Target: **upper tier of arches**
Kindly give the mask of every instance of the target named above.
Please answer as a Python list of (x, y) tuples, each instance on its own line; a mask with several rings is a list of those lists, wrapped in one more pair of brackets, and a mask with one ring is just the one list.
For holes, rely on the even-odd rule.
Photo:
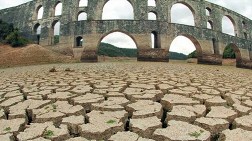
[[(121, 20), (147, 20), (166, 21), (169, 23), (173, 23), (189, 25), (216, 31), (246, 39), (251, 39), (252, 37), (251, 26), (252, 28), (252, 21), (249, 19), (233, 11), (211, 3), (206, 1), (200, 2), (194, 0), (129, 0), (118, 0), (124, 2), (128, 2), (129, 11), (134, 12), (130, 15), (122, 15), (125, 17)], [(60, 0), (52, 1), (48, 2), (46, 0), (38, 2), (34, 0), (33, 2), (35, 6), (34, 8), (33, 19), (35, 21), (46, 19), (50, 19), (56, 16), (61, 16), (68, 15), (73, 16), (73, 18), (69, 18), (69, 22), (73, 21), (92, 20), (120, 20), (120, 18), (103, 18), (106, 13), (104, 12), (110, 13), (110, 11), (105, 10), (107, 5), (114, 0)], [(191, 13), (193, 20), (193, 24), (187, 24), (183, 22), (173, 22), (172, 17), (176, 17), (176, 13), (173, 15), (173, 8), (178, 4), (182, 5), (186, 8), (191, 12), (185, 11), (187, 15), (187, 13)], [(225, 31), (227, 27), (233, 27), (233, 33), (229, 33)], [(79, 13), (86, 13), (85, 18), (79, 19)], [(228, 26), (222, 26), (228, 22), (222, 20), (227, 17), (230, 21)], [(43, 17), (37, 17), (40, 15), (38, 9), (40, 9), (43, 8)], [(57, 11), (57, 5), (62, 4), (62, 11)], [(113, 10), (115, 15), (117, 11), (114, 5)], [(48, 3), (52, 4), (48, 7)], [(197, 6), (200, 3), (201, 7)]]

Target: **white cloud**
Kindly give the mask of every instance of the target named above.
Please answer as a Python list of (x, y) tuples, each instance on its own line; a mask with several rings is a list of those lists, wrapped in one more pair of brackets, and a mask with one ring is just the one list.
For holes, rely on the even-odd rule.
[(102, 41), (102, 42), (109, 43), (121, 48), (136, 48), (136, 45), (134, 41), (127, 35), (123, 33), (119, 32), (115, 32), (113, 33), (112, 33), (108, 35), (105, 37), (104, 38)]
[[(175, 38), (171, 44), (170, 51), (175, 52), (183, 53), (183, 54), (187, 55), (196, 50), (195, 46), (194, 45), (191, 40), (186, 37), (182, 36), (179, 36)], [(182, 41), (183, 43), (180, 42)]]
[(104, 20), (115, 19), (134, 19), (134, 14), (133, 9), (131, 5), (128, 1), (124, 0), (109, 0), (105, 5), (103, 9), (102, 19)]
[(15, 6), (28, 2), (33, 0), (0, 0), (1, 6), (0, 4), (0, 9), (3, 9), (6, 8)]

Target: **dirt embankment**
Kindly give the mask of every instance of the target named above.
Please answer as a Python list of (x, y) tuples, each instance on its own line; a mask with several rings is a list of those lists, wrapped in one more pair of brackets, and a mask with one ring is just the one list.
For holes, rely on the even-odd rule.
[(7, 45), (0, 45), (0, 67), (7, 67), (25, 65), (42, 64), (49, 63), (63, 63), (74, 62), (74, 60), (72, 56), (68, 56), (57, 53), (45, 48), (38, 45), (32, 44), (25, 47), (15, 48), (13, 48)]

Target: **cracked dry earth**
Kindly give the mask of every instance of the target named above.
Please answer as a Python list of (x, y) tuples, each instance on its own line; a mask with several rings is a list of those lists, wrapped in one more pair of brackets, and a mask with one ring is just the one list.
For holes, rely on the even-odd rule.
[[(62, 64), (34, 66), (0, 69), (0, 141), (75, 141), (98, 140), (121, 141), (183, 141), (187, 140), (194, 141), (252, 141), (252, 71), (230, 67), (213, 66), (179, 63), (160, 63), (121, 62), (117, 63), (77, 64)], [(49, 71), (54, 65), (56, 69), (56, 72)]]

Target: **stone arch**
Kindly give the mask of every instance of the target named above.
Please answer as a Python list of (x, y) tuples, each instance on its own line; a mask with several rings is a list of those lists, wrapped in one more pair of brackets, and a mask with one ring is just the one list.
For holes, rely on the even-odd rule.
[(208, 30), (209, 29), (213, 29), (213, 22), (210, 20), (208, 20), (207, 25)]
[(148, 13), (148, 20), (157, 20), (157, 13), (152, 11)]
[(210, 16), (212, 11), (211, 8), (207, 7), (206, 6), (205, 12), (206, 10), (206, 16)]
[[(41, 26), (40, 23), (37, 23), (33, 26), (33, 32), (38, 35), (38, 32), (42, 32), (37, 30), (39, 30), (39, 26), (41, 30)], [(40, 34), (40, 33), (39, 33)]]
[(42, 19), (43, 18), (44, 10), (43, 6), (41, 5), (39, 5), (36, 10), (36, 20)]
[[(179, 1), (181, 2), (177, 2), (172, 5), (170, 12), (171, 21), (169, 22), (173, 23), (182, 24), (188, 25), (195, 26), (195, 11), (190, 4), (187, 3), (183, 1)], [(188, 16), (182, 17), (183, 16), (184, 16), (184, 13), (180, 11), (177, 11), (177, 7), (175, 7), (180, 5), (183, 6), (184, 10), (186, 10), (187, 13), (190, 13), (191, 11), (191, 15), (189, 16)], [(181, 19), (181, 18), (188, 18), (186, 21), (188, 21), (188, 20), (192, 22), (188, 24), (188, 23), (183, 21), (179, 21), (179, 19)], [(175, 14), (179, 14), (179, 16), (180, 18)]]
[(33, 31), (36, 37), (36, 43), (39, 44), (40, 42), (41, 26), (40, 23), (36, 23), (33, 28)]
[[(102, 11), (102, 20), (118, 20), (123, 19), (127, 20), (131, 19), (129, 20), (134, 20), (134, 7), (132, 1), (133, 0), (120, 0), (122, 1), (114, 0), (106, 0), (106, 1), (103, 6)], [(121, 12), (119, 11), (124, 11), (125, 7), (125, 6), (130, 8), (129, 9), (126, 13), (125, 12)], [(115, 11), (112, 11), (110, 7), (112, 7), (115, 6)], [(118, 3), (120, 6), (113, 5), (113, 1), (114, 3)], [(122, 13), (123, 13), (125, 13), (123, 14), (122, 15), (118, 15)], [(125, 15), (124, 14), (128, 14), (130, 15)], [(108, 14), (109, 13), (111, 14)]]
[[(225, 15), (224, 17), (223, 15), (222, 22), (222, 32), (228, 34), (235, 36), (237, 36), (236, 24), (234, 20), (231, 16), (227, 15)], [(230, 29), (227, 29), (227, 27), (232, 27)], [(230, 24), (228, 26), (224, 24)], [(232, 32), (229, 32), (229, 30), (231, 31), (232, 29)], [(231, 23), (232, 26), (230, 26)]]
[(233, 50), (235, 54), (236, 61), (236, 65), (237, 64), (241, 63), (242, 59), (241, 53), (240, 50), (237, 45), (233, 43), (228, 43), (230, 44), (226, 44), (228, 45), (224, 48), (222, 57), (224, 58), (224, 51), (225, 51), (227, 47), (231, 47)]
[(150, 6), (156, 7), (156, 0), (148, 0), (148, 4), (147, 2), (148, 6)]
[(156, 49), (157, 48), (161, 48), (160, 42), (160, 38), (158, 32), (156, 31), (152, 31), (151, 34), (151, 36), (152, 48)]
[[(178, 37), (181, 36), (183, 36), (187, 38), (192, 42), (195, 47), (197, 54), (197, 58), (198, 60), (202, 58), (203, 54), (202, 48), (198, 40), (193, 36), (187, 33), (181, 33), (177, 35), (176, 35), (172, 41), (171, 43)], [(169, 48), (168, 49), (170, 53), (170, 48), (172, 44), (170, 44)]]
[(62, 15), (63, 5), (61, 1), (57, 1), (54, 7), (54, 16), (58, 16)]
[(243, 34), (245, 39), (248, 39), (248, 35), (245, 31)]
[(77, 17), (77, 21), (87, 20), (87, 13), (82, 11), (80, 12), (79, 13)]
[(97, 50), (102, 40), (107, 36), (112, 33), (119, 32), (124, 34), (131, 38), (132, 40), (135, 44), (137, 49), (138, 49), (138, 44), (134, 36), (129, 33), (129, 32), (121, 30), (113, 30), (111, 31), (106, 33), (102, 35), (98, 42), (97, 46)]
[(79, 37), (76, 37), (75, 43), (75, 47), (82, 47), (83, 45), (83, 37), (81, 36), (77, 36)]
[(79, 7), (87, 7), (88, 5), (88, 0), (79, 0)]
[[(61, 24), (59, 20), (55, 20), (52, 22), (50, 35), (51, 39), (51, 42), (52, 40), (51, 44), (55, 44), (59, 43), (60, 35), (60, 28)], [(56, 27), (57, 26), (59, 27)]]
[(246, 22), (244, 21), (242, 21), (242, 28), (246, 28)]

